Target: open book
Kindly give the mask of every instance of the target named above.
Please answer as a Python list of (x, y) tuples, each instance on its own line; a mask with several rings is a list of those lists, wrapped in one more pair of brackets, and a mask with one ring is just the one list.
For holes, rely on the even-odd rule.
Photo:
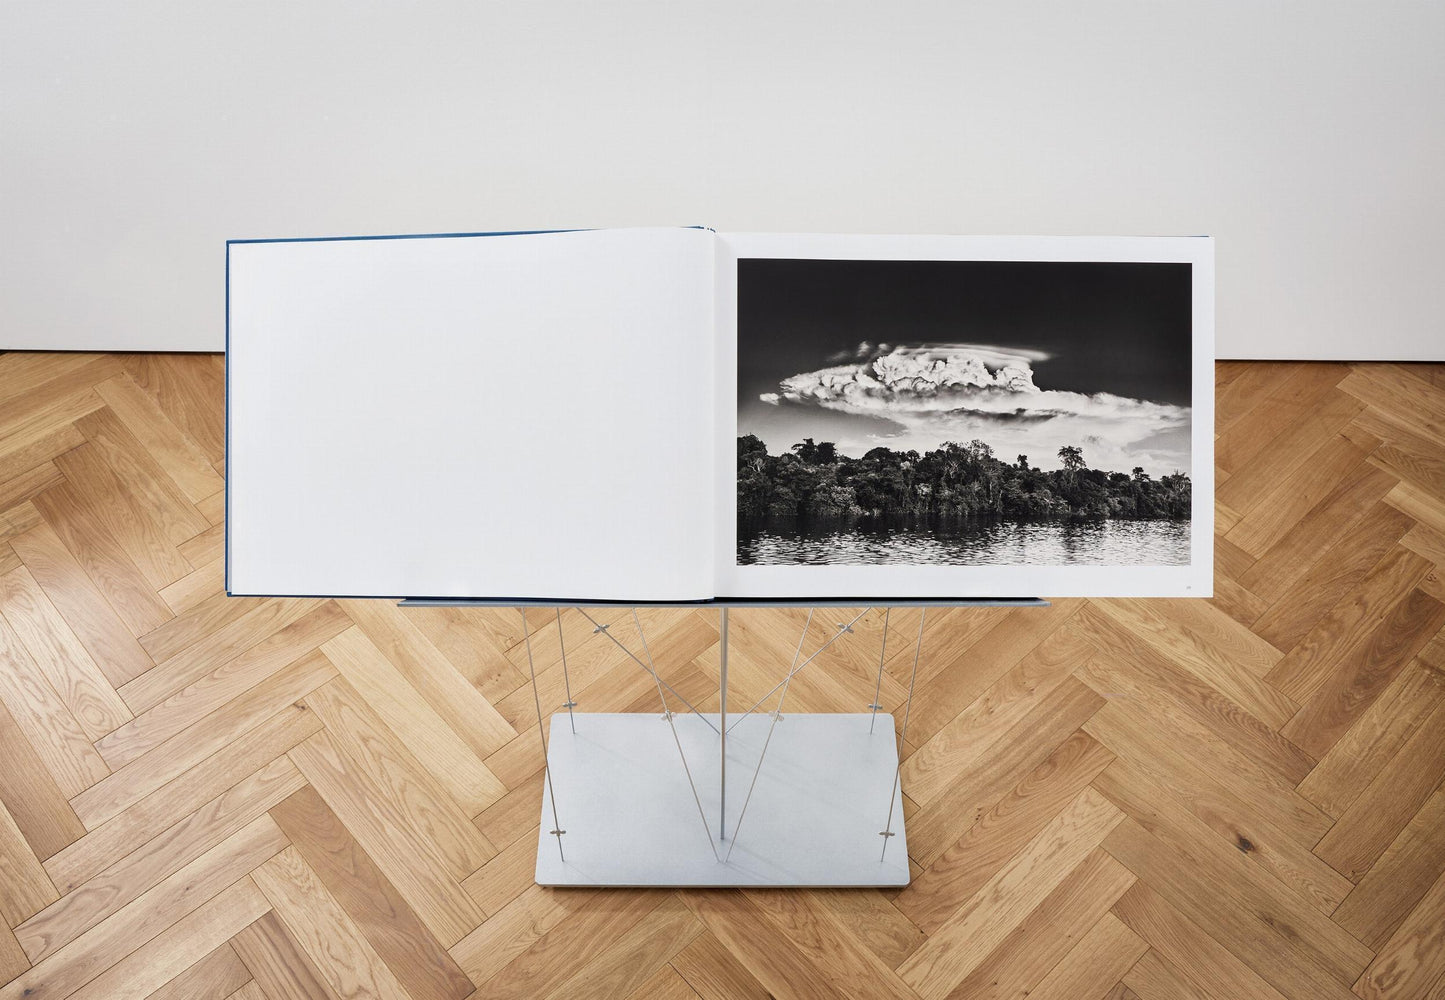
[(735, 234), (680, 228), (235, 242), (228, 243), (227, 589), (231, 594), (685, 602), (718, 599), (885, 599), (1212, 594), (1213, 250), (1209, 238), (1068, 238)]

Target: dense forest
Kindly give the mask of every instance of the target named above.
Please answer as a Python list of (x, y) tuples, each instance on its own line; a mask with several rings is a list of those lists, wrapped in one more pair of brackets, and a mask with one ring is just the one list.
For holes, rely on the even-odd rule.
[(1011, 464), (996, 458), (987, 444), (977, 440), (962, 445), (950, 442), (923, 454), (878, 447), (855, 459), (837, 453), (834, 443), (805, 439), (783, 455), (771, 456), (760, 438), (750, 434), (738, 438), (738, 510), (740, 519), (783, 516), (817, 519), (997, 517), (1011, 519), (1189, 519), (1191, 480), (1179, 471), (1156, 480), (1137, 467), (1129, 474), (1088, 468), (1080, 447), (1066, 446), (1058, 450), (1062, 468), (1046, 472), (1031, 466), (1024, 454)]

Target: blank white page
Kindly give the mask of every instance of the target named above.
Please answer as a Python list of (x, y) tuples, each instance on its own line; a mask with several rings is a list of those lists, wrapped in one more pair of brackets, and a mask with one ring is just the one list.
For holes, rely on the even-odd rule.
[(229, 248), (227, 587), (232, 594), (690, 600), (712, 597), (713, 234), (699, 229), (640, 229), (527, 235), (232, 243)]

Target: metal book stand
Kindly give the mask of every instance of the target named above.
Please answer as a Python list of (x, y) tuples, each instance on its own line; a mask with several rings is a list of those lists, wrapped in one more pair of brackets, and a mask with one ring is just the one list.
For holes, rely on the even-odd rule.
[[(525, 605), (520, 610), (545, 765), (535, 882), (549, 886), (719, 887), (901, 887), (910, 880), (900, 781), (901, 743), (906, 736), (929, 607), (1040, 606), (1045, 602), (1030, 600), (914, 601), (885, 607), (874, 697), (863, 713), (783, 714), (791, 680), (826, 650), (843, 640), (868, 610), (824, 630), (821, 642), (805, 653), (810, 632), (816, 632), (819, 607), (812, 607), (790, 662), (774, 688), (740, 714), (728, 713), (729, 610), (736, 606), (790, 605), (798, 602), (709, 602), (719, 607), (719, 711), (702, 713), (660, 676), (635, 607), (629, 623), (601, 624), (587, 606), (570, 606), (654, 680), (661, 713), (584, 713), (572, 695), (560, 606), (554, 606), (566, 700), (544, 723)], [(892, 607), (921, 608), (901, 729), (879, 703)], [(411, 601), (406, 604), (475, 602)]]

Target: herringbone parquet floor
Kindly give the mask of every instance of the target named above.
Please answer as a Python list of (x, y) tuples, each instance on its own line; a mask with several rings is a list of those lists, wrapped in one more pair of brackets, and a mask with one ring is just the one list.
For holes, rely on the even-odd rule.
[[(517, 612), (398, 608), (386, 602), (229, 599), (222, 594), (223, 366), (218, 356), (0, 355), (0, 983), (0, 997), (143, 998), (792, 997), (1270, 998), (1445, 998), (1445, 497), (1445, 369), (1424, 366), (1230, 363), (1218, 366), (1218, 595), (1211, 601), (1058, 601), (1049, 609), (963, 610), (931, 616), (903, 775), (916, 880), (904, 891), (552, 891), (531, 884), (541, 787), (535, 713)], [(652, 680), (574, 614), (564, 617), (574, 695), (587, 711), (652, 710)], [(794, 710), (857, 711), (871, 699), (881, 616), (872, 613), (792, 685)], [(671, 683), (701, 707), (715, 708), (716, 615), (688, 610), (645, 614), (653, 654)], [(771, 688), (798, 637), (798, 613), (735, 614), (731, 676), (740, 702)], [(894, 613), (882, 700), (898, 707), (911, 661), (907, 611)], [(543, 705), (563, 701), (552, 613), (535, 613)]]

